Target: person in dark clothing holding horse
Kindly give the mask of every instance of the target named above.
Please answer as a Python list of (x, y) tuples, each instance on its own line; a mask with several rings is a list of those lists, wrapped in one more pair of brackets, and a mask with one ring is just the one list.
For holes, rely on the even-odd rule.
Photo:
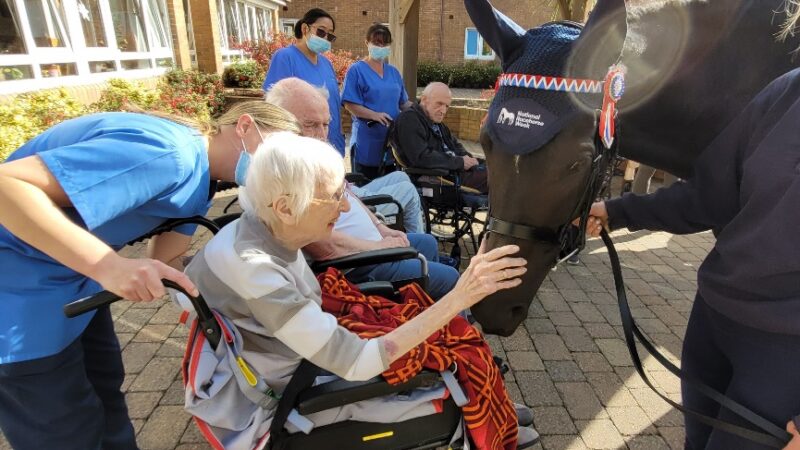
[[(764, 89), (697, 159), (692, 178), (646, 196), (627, 194), (620, 198), (593, 204), (586, 230), (592, 236), (600, 235), (601, 229), (658, 230), (681, 234), (713, 230), (716, 237), (715, 245), (698, 270), (698, 289), (684, 340), (681, 371), (688, 377), (701, 381), (774, 423), (786, 424), (794, 439), (788, 448), (798, 448), (797, 424), (800, 420), (800, 290), (800, 243), (795, 236), (800, 217), (800, 134), (796, 128), (800, 118), (800, 70), (795, 70), (777, 79)], [(702, 424), (691, 416), (686, 416), (686, 444), (690, 449), (761, 449), (765, 447)], [(684, 384), (682, 390), (684, 407), (736, 424), (745, 424), (738, 416)], [(798, 9), (791, 23), (792, 30), (800, 15)]]
[(450, 131), (443, 121), (452, 101), (452, 95), (448, 86), (439, 82), (433, 82), (426, 87), (419, 102), (397, 116), (393, 137), (395, 145), (410, 167), (434, 169), (444, 169), (458, 171), (461, 178), (461, 185), (476, 189), (482, 193), (488, 193), (487, 172), (479, 160), (471, 155)]

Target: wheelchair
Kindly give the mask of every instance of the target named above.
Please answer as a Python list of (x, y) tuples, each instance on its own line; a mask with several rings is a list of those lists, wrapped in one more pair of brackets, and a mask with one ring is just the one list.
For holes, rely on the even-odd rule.
[[(305, 359), (300, 365), (281, 396), (271, 425), (267, 450), (331, 449), (414, 450), (434, 449), (445, 446), (454, 450), (462, 447), (451, 439), (462, 422), (462, 414), (453, 394), (444, 400), (440, 411), (430, 415), (393, 423), (375, 423), (349, 420), (315, 428), (309, 433), (290, 433), (285, 426), (290, 415), (296, 412), (303, 416), (373, 398), (446, 384), (441, 374), (424, 370), (407, 382), (392, 386), (379, 376), (366, 381), (354, 382), (339, 379), (312, 386), (318, 374), (323, 374), (321, 370)], [(427, 266), (424, 257), (411, 248), (394, 248), (367, 252), (313, 264), (312, 269), (317, 273), (332, 267), (344, 270), (365, 265), (416, 258), (420, 260), (421, 278), (400, 282), (370, 282), (359, 285), (359, 290), (368, 295), (380, 295), (390, 298), (396, 294), (399, 285), (409, 281), (419, 282), (424, 289), (427, 278)], [(216, 349), (223, 337), (223, 331), (214, 313), (200, 296), (194, 298), (170, 280), (162, 280), (165, 286), (181, 292), (191, 303), (197, 318), (194, 335), (189, 335), (189, 346), (200, 333)], [(212, 220), (201, 216), (169, 220), (149, 233), (129, 243), (136, 243), (186, 224), (200, 225), (215, 234), (224, 226), (238, 218), (240, 214), (229, 214)], [(117, 295), (104, 291), (91, 297), (73, 302), (63, 307), (66, 317), (73, 317), (119, 300)], [(189, 363), (187, 359), (184, 363), (184, 374)]]
[[(461, 257), (460, 240), (465, 237), (469, 237), (475, 254), (484, 233), (485, 222), (477, 217), (477, 213), (489, 211), (488, 195), (482, 193), (475, 189), (462, 185), (459, 172), (443, 169), (434, 169), (411, 167), (404, 158), (401, 152), (390, 137), (393, 130), (391, 130), (385, 144), (385, 159), (387, 165), (392, 163), (409, 176), (419, 192), (424, 214), (426, 232), (435, 236), (439, 241), (452, 243), (450, 256), (459, 261)], [(452, 236), (433, 230), (433, 226), (453, 228)], [(480, 229), (476, 233), (475, 228)]]

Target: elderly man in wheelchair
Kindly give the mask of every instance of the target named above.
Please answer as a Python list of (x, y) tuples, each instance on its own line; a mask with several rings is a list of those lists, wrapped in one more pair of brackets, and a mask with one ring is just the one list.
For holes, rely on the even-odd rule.
[[(484, 341), (458, 314), (493, 292), (517, 286), (526, 269), (524, 259), (513, 257), (518, 249), (513, 245), (477, 254), (452, 291), (434, 304), (421, 290), (410, 289), (424, 297), (413, 314), (402, 304), (384, 311), (404, 311), (368, 333), (351, 325), (354, 319), (376, 324), (356, 313), (377, 305), (378, 297), (364, 297), (334, 271), (325, 272), (322, 289), (299, 249), (330, 235), (339, 214), (351, 207), (343, 194), (344, 174), (341, 158), (327, 143), (282, 132), (271, 136), (253, 158), (244, 188), (242, 217), (221, 230), (192, 260), (186, 271), (223, 325), (223, 341), (229, 343), (235, 356), (234, 370), (245, 392), (212, 393), (213, 375), (199, 382), (195, 378), (200, 359), (189, 358), (185, 372), (187, 376), (187, 409), (196, 416), (205, 436), (214, 444), (226, 447), (317, 448), (431, 448), (431, 436), (425, 436), (425, 424), (438, 427), (433, 434), (454, 436), (443, 445), (455, 443), (460, 430), (465, 432), (462, 440), (479, 448), (524, 448), (534, 444), (539, 437), (534, 430), (517, 424), (517, 414), (499, 377), (500, 394), (466, 406), (482, 405), (478, 415), (490, 415), (490, 424), (479, 427), (468, 419), (479, 411), (464, 410), (464, 421), (452, 403), (465, 395), (457, 384), (436, 381), (418, 389), (403, 376), (397, 390), (383, 388), (384, 396), (368, 399), (350, 398), (358, 401), (308, 413), (293, 402), (301, 389), (324, 379), (303, 368), (310, 365), (346, 380), (369, 380), (382, 373), (400, 374), (409, 367), (397, 368), (397, 361), (415, 354), (428, 337), (457, 326), (472, 333), (488, 351)], [(337, 293), (364, 298), (364, 303), (351, 308), (347, 324), (326, 309), (328, 298)], [(413, 428), (392, 428), (396, 425), (411, 424)], [(347, 298), (333, 300), (337, 304), (349, 302)], [(330, 288), (334, 285), (346, 287), (344, 291)], [(357, 436), (351, 443), (342, 436)], [(275, 428), (275, 420), (286, 427)], [(261, 393), (252, 396), (258, 386)]]
[[(421, 195), (427, 231), (436, 233), (440, 239), (453, 242), (451, 256), (460, 260), (460, 238), (469, 236), (476, 252), (480, 236), (476, 236), (474, 225), (479, 225), (478, 235), (482, 235), (483, 222), (476, 217), (477, 212), (488, 210), (488, 176), (484, 162), (472, 156), (451, 132), (443, 121), (452, 101), (452, 95), (447, 85), (435, 81), (425, 88), (419, 102), (400, 114), (390, 128), (385, 151), (391, 152), (392, 158), (414, 183)], [(435, 225), (453, 228), (452, 236), (431, 227)]]

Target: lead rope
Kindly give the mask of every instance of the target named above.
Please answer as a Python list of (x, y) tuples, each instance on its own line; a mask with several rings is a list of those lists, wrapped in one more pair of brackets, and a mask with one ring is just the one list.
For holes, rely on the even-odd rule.
[[(652, 390), (669, 404), (684, 414), (692, 417), (709, 426), (773, 448), (784, 448), (791, 438), (791, 435), (766, 419), (697, 379), (688, 377), (656, 349), (655, 345), (649, 341), (635, 323), (627, 299), (619, 258), (613, 243), (606, 230), (602, 230), (601, 237), (608, 251), (612, 269), (626, 344), (637, 372), (643, 380)], [(684, 407), (658, 391), (645, 372), (638, 351), (635, 338), (664, 367), (679, 378), (688, 387), (694, 389), (764, 431), (757, 431), (714, 418)]]

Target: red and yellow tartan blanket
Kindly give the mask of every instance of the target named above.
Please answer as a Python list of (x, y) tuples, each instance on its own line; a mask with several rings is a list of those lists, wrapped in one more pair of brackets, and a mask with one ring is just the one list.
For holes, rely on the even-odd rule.
[[(515, 450), (517, 443), (517, 417), (513, 404), (509, 398), (500, 372), (492, 357), (491, 350), (480, 332), (461, 317), (455, 317), (451, 322), (401, 358), (392, 363), (389, 369), (382, 374), (389, 383), (398, 384), (411, 379), (424, 368), (441, 372), (457, 364), (456, 376), (469, 401), (462, 409), (466, 425), (471, 439), (478, 449), (495, 450)], [(322, 289), (322, 309), (337, 317), (340, 325), (364, 338), (372, 338), (384, 335), (408, 321), (433, 304), (433, 300), (415, 283), (409, 284), (400, 289), (401, 297), (399, 303), (377, 296), (365, 296), (336, 269), (328, 269), (327, 273), (319, 274), (318, 280)]]

